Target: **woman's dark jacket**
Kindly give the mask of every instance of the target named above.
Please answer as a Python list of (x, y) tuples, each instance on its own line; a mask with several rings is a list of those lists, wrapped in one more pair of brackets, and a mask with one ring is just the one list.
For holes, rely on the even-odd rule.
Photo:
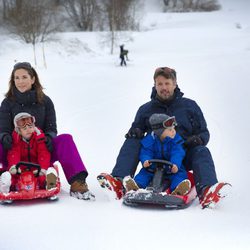
[(26, 112), (34, 116), (36, 120), (35, 125), (43, 130), (45, 134), (51, 136), (53, 139), (57, 134), (56, 116), (53, 102), (51, 100), (48, 96), (44, 96), (42, 103), (38, 103), (36, 96), (36, 91), (33, 89), (24, 93), (19, 92), (15, 87), (14, 92), (14, 99), (6, 98), (2, 101), (0, 108), (0, 142), (5, 134), (9, 134), (11, 135), (14, 128), (13, 120), (16, 115), (21, 112)]

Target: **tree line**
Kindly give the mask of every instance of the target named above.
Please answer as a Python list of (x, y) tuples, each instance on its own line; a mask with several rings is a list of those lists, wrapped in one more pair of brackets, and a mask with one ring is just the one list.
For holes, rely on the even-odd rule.
[[(111, 35), (111, 41), (114, 41), (115, 31), (139, 30), (139, 22), (136, 17), (136, 15), (140, 1), (132, 0), (0, 0), (0, 25), (13, 34), (20, 38), (27, 43), (31, 43), (35, 49), (35, 45), (38, 43), (43, 43), (52, 38), (55, 32), (70, 31), (109, 31)], [(112, 44), (112, 52), (113, 50), (113, 42)]]
[(184, 12), (193, 11), (191, 12), (198, 11), (205, 11), (207, 12), (212, 11), (219, 10), (221, 7), (217, 0), (163, 0), (165, 6), (164, 11)]
[[(81, 31), (118, 30), (120, 31), (125, 30), (134, 30), (138, 29), (138, 24), (136, 21), (135, 11), (139, 1), (133, 0), (1, 0), (0, 7), (0, 16), (2, 20), (1, 24), (8, 28), (12, 28), (12, 26), (28, 30), (43, 27), (43, 31), (54, 30), (55, 28), (59, 30), (68, 29)], [(28, 43), (30, 38), (27, 38)]]
[[(111, 43), (111, 52), (112, 54), (115, 39), (118, 31), (130, 31), (139, 30), (139, 22), (138, 15), (143, 5), (144, 0), (0, 0), (0, 26), (24, 41), (33, 45), (34, 51), (36, 43), (43, 43), (53, 38), (53, 34), (57, 32), (68, 31), (105, 31), (109, 32), (109, 39)], [(164, 7), (163, 11), (209, 11), (218, 9), (219, 7), (217, 0), (159, 0)]]

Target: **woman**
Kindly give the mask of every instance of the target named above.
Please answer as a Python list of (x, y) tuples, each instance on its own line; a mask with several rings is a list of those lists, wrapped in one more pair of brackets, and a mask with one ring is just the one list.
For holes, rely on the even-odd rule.
[(13, 120), (16, 115), (21, 112), (27, 112), (34, 116), (36, 120), (36, 125), (44, 131), (46, 138), (46, 145), (51, 154), (52, 162), (59, 161), (61, 164), (67, 179), (70, 185), (70, 195), (79, 199), (87, 200), (94, 199), (94, 195), (89, 191), (85, 180), (88, 174), (71, 135), (67, 134), (57, 135), (56, 115), (53, 102), (49, 97), (44, 94), (43, 89), (36, 71), (28, 62), (22, 62), (14, 65), (9, 82), (9, 89), (5, 96), (6, 97), (2, 102), (0, 109), (0, 163), (2, 163), (3, 169), (6, 169), (6, 151), (12, 147), (12, 139), (11, 134), (14, 128)]

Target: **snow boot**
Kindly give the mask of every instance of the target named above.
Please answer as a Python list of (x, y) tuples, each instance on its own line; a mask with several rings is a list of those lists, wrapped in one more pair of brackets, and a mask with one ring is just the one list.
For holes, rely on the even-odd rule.
[(51, 167), (50, 166), (46, 172), (46, 190), (50, 190), (51, 189), (56, 188), (57, 183), (57, 179), (58, 175), (56, 170), (54, 169), (56, 168)]
[(178, 184), (176, 188), (175, 188), (171, 194), (174, 195), (183, 195), (181, 196), (188, 194), (191, 188), (191, 182), (187, 179), (184, 180)]
[(101, 174), (97, 176), (97, 179), (101, 187), (107, 190), (111, 191), (115, 194), (115, 198), (117, 199), (121, 199), (123, 196), (123, 187), (122, 182), (118, 179), (109, 174), (105, 173), (101, 173)]
[(76, 180), (71, 184), (70, 191), (70, 195), (78, 199), (87, 200), (95, 200), (95, 195), (89, 191), (87, 183), (86, 184), (85, 180)]
[(205, 188), (199, 200), (202, 207), (202, 209), (207, 208), (214, 208), (221, 199), (222, 198), (226, 197), (228, 193), (227, 187), (231, 187), (231, 184), (222, 182), (218, 183), (217, 183), (212, 186), (208, 187)]
[(5, 193), (5, 194), (9, 193), (11, 184), (11, 173), (10, 175), (9, 171), (7, 171), (3, 173), (0, 177), (0, 191), (1, 193)]
[(123, 183), (124, 188), (125, 186), (126, 192), (128, 192), (132, 190), (137, 191), (139, 188), (137, 184), (131, 176), (126, 176), (125, 178), (124, 176)]

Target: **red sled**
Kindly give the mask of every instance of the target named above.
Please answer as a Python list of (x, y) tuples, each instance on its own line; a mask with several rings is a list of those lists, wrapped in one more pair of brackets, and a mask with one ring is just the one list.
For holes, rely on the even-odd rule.
[[(60, 187), (61, 187), (60, 181), (58, 173), (58, 169), (57, 165), (53, 165), (57, 173), (57, 180), (56, 187), (49, 190), (47, 190), (44, 188), (40, 188), (38, 179), (41, 169), (40, 165), (32, 163), (24, 162), (19, 162), (16, 166), (18, 172), (22, 169), (20, 174), (18, 174), (16, 186), (15, 184), (15, 190), (7, 193), (4, 193), (0, 192), (0, 202), (4, 204), (5, 203), (11, 203), (15, 200), (29, 200), (46, 198), (50, 200), (56, 200), (58, 199), (57, 195), (60, 191)], [(37, 169), (36, 174), (32, 172)]]
[(188, 178), (191, 183), (191, 190), (185, 195), (174, 195), (170, 194), (169, 187), (167, 190), (164, 182), (166, 173), (171, 175), (171, 167), (174, 165), (170, 162), (165, 160), (157, 159), (152, 159), (148, 161), (157, 165), (154, 171), (153, 169), (154, 175), (151, 185), (145, 189), (140, 189), (136, 191), (131, 190), (124, 195), (123, 200), (123, 204), (130, 206), (136, 207), (141, 206), (153, 206), (162, 207), (166, 209), (182, 209), (186, 208), (190, 206), (197, 196), (196, 190), (194, 185), (193, 174), (192, 172), (188, 172)]

